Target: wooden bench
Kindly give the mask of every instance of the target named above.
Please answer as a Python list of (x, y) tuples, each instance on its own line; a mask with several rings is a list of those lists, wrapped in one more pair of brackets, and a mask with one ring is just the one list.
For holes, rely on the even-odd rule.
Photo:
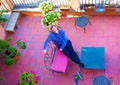
[(18, 12), (13, 12), (8, 20), (8, 21), (5, 27), (6, 29), (5, 30), (9, 32), (13, 32), (14, 33), (17, 28), (17, 24), (19, 20), (20, 16), (20, 13)]

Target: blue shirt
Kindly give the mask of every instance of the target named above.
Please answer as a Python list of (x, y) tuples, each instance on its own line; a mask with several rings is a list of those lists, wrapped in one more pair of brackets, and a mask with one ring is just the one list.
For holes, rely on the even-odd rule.
[(64, 31), (62, 29), (58, 29), (58, 34), (57, 34), (53, 32), (51, 32), (45, 41), (44, 46), (44, 50), (45, 50), (49, 42), (52, 41), (56, 46), (61, 45), (60, 49), (64, 49), (64, 48), (66, 45), (68, 39), (67, 38)]

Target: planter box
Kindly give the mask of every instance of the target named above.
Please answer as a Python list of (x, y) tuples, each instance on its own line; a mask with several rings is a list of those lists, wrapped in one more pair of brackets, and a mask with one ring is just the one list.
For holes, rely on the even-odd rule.
[(116, 8), (105, 8), (105, 11), (108, 12), (115, 12), (116, 10)]
[(61, 4), (60, 6), (60, 10), (63, 11), (70, 11), (70, 5), (65, 5)]
[(87, 12), (94, 12), (95, 8), (93, 7), (89, 7), (91, 8), (86, 8), (84, 9), (86, 13)]

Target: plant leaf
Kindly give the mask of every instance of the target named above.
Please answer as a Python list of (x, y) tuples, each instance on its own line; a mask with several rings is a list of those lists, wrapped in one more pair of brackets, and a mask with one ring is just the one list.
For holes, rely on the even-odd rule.
[(22, 53), (18, 52), (17, 51), (16, 56), (21, 56), (21, 54)]

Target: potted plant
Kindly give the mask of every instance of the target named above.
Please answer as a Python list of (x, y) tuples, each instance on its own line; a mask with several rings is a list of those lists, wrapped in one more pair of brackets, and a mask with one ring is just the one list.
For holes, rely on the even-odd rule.
[(40, 78), (41, 77), (37, 76), (35, 72), (24, 72), (20, 75), (19, 80), (19, 85), (37, 85), (38, 82)]
[(4, 10), (0, 10), (0, 25), (2, 22), (6, 22), (7, 20), (7, 19), (3, 17)]
[[(4, 58), (4, 60), (5, 64), (10, 65), (14, 63), (14, 62), (18, 60), (19, 56), (21, 55), (21, 51), (26, 49), (26, 43), (20, 40), (17, 40), (16, 44), (14, 45), (16, 46), (12, 46), (11, 47), (10, 42), (12, 39), (13, 38), (9, 37), (5, 40), (0, 40), (0, 53)], [(18, 52), (18, 50), (19, 50), (19, 51)]]
[(5, 80), (1, 75), (0, 77), (0, 82), (6, 81)]
[(6, 35), (5, 29), (2, 23), (3, 21), (5, 24), (8, 19), (4, 17), (3, 16), (4, 10), (0, 10), (0, 30), (1, 36), (0, 34), (0, 39), (4, 39)]
[(43, 1), (45, 2), (40, 3), (40, 8), (42, 11), (42, 12), (44, 15), (53, 9), (53, 5), (48, 1)]
[(59, 21), (60, 17), (60, 14), (59, 13), (55, 11), (50, 11), (52, 12), (49, 12), (45, 15), (41, 21), (43, 26), (45, 27), (49, 27), (49, 25), (54, 24), (55, 24)]

